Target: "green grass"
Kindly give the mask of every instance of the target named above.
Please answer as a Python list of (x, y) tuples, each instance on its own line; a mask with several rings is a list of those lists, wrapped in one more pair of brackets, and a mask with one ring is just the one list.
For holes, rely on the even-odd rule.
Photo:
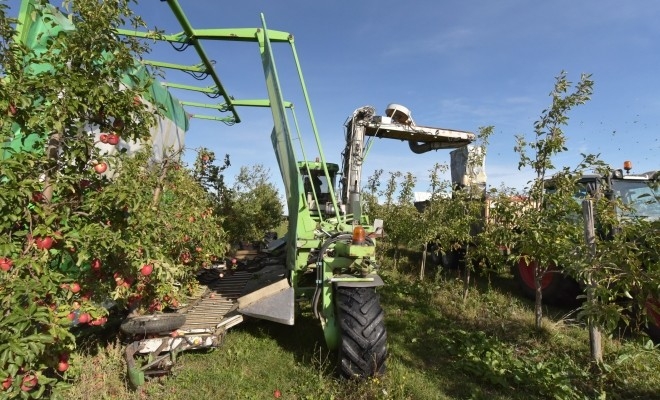
[(387, 285), (380, 290), (382, 302), (386, 312), (390, 356), (387, 375), (362, 382), (346, 382), (336, 378), (335, 357), (325, 347), (320, 325), (303, 305), (293, 327), (262, 321), (248, 321), (230, 330), (222, 346), (213, 352), (185, 353), (179, 358), (171, 376), (150, 381), (137, 392), (125, 387), (123, 366), (118, 344), (111, 345), (86, 359), (82, 377), (66, 397), (78, 399), (199, 399), (203, 398), (254, 399), (274, 398), (274, 390), (280, 390), (284, 399), (549, 399), (596, 398), (605, 392), (608, 399), (660, 399), (660, 349), (643, 347), (647, 340), (641, 335), (628, 335), (624, 341), (604, 339), (605, 367), (598, 368), (590, 363), (588, 335), (585, 328), (571, 316), (570, 310), (547, 309), (543, 329), (534, 329), (533, 303), (516, 296), (510, 278), (477, 279), (464, 302), (462, 295), (463, 285), (453, 274), (431, 276), (421, 283), (408, 274), (385, 272)]

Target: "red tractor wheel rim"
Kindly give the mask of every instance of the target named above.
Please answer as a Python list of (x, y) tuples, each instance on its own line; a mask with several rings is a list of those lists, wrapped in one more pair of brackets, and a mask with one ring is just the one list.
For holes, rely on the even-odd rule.
[(660, 327), (660, 299), (652, 300), (654, 299), (649, 299), (646, 303), (646, 308), (648, 316), (650, 322), (657, 327)]
[[(520, 257), (518, 264), (518, 268), (520, 276), (524, 284), (530, 288), (535, 289), (535, 271), (537, 263), (534, 261), (528, 262), (524, 257)], [(549, 268), (547, 272), (544, 275), (541, 281), (541, 288), (546, 289), (551, 283), (553, 279), (552, 272), (552, 268)]]

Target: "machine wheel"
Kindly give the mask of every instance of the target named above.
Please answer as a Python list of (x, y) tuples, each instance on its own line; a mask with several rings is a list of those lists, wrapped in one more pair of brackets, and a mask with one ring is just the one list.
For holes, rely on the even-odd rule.
[(660, 344), (660, 300), (655, 300), (649, 299), (646, 303), (646, 308), (648, 320), (648, 325), (647, 332), (651, 340), (656, 344)]
[[(542, 297), (543, 301), (549, 304), (564, 306), (575, 306), (578, 302), (577, 297), (581, 291), (579, 284), (573, 279), (563, 274), (554, 267), (550, 267), (541, 280)], [(534, 277), (534, 272), (536, 265), (536, 260), (528, 264), (525, 257), (520, 257), (517, 264), (513, 267), (513, 274), (523, 294), (530, 299), (535, 299), (536, 292)]]
[(384, 313), (380, 305), (379, 298), (373, 287), (337, 287), (336, 292), (337, 317), (341, 335), (341, 341), (339, 349), (339, 362), (341, 370), (341, 375), (345, 378), (364, 378), (379, 375), (385, 373), (385, 363), (387, 356), (386, 340), (387, 336), (384, 320)]
[(153, 334), (155, 333), (170, 332), (180, 328), (185, 322), (186, 318), (185, 314), (171, 313), (165, 314), (156, 314), (130, 317), (123, 321), (119, 328), (125, 333), (135, 335)]

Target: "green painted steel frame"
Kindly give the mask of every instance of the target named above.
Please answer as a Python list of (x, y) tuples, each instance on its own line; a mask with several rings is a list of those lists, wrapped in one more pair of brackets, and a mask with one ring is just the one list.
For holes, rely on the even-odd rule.
[[(167, 82), (168, 87), (222, 96), (224, 102), (219, 104), (180, 102), (187, 106), (215, 109), (221, 112), (231, 112), (231, 116), (223, 117), (192, 115), (197, 118), (218, 120), (230, 124), (241, 122), (236, 107), (269, 107), (273, 115), (274, 127), (271, 137), (284, 183), (290, 216), (287, 240), (287, 264), (292, 284), (298, 296), (306, 296), (314, 292), (320, 292), (319, 310), (325, 338), (329, 348), (334, 349), (339, 345), (340, 332), (335, 319), (333, 279), (336, 270), (346, 271), (357, 265), (361, 265), (361, 257), (373, 258), (373, 249), (358, 252), (348, 257), (329, 257), (325, 254), (319, 257), (319, 262), (309, 265), (309, 258), (313, 252), (324, 248), (325, 240), (331, 239), (327, 232), (343, 232), (344, 240), (349, 237), (353, 227), (352, 216), (338, 213), (332, 218), (312, 217), (306, 203), (302, 189), (301, 168), (309, 168), (305, 162), (296, 162), (293, 141), (286, 110), (293, 110), (293, 104), (283, 99), (271, 44), (275, 42), (285, 42), (290, 44), (316, 144), (320, 160), (310, 164), (316, 169), (321, 169), (327, 178), (331, 176), (324, 154), (292, 35), (285, 32), (267, 29), (265, 19), (261, 14), (262, 28), (212, 29), (193, 29), (177, 0), (166, 0), (182, 27), (184, 32), (166, 35), (124, 30), (119, 30), (120, 34), (191, 45), (195, 48), (201, 60), (200, 64), (190, 66), (156, 61), (146, 61), (149, 65), (207, 74), (213, 79), (214, 86), (200, 87)], [(235, 99), (228, 94), (201, 43), (207, 40), (255, 42), (259, 45), (268, 93), (268, 99)], [(311, 286), (301, 286), (302, 274), (314, 266), (317, 270), (317, 278)], [(330, 198), (335, 211), (340, 209), (333, 186), (328, 184)], [(303, 158), (306, 159), (295, 114), (292, 112)], [(354, 282), (362, 282), (358, 277)]]

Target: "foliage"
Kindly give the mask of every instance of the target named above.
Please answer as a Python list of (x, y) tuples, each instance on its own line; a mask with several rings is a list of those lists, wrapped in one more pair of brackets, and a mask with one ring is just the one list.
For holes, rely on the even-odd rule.
[[(575, 260), (577, 254), (585, 254), (576, 251), (579, 246), (582, 227), (571, 217), (579, 213), (578, 206), (572, 199), (579, 173), (594, 161), (594, 156), (586, 156), (575, 172), (565, 167), (553, 175), (554, 192), (550, 193), (546, 191), (546, 180), (548, 172), (555, 170), (553, 157), (566, 150), (566, 137), (562, 129), (569, 121), (568, 113), (571, 109), (588, 101), (592, 93), (593, 82), (588, 75), (582, 75), (573, 92), (568, 94), (572, 84), (567, 78), (566, 73), (562, 71), (555, 81), (554, 89), (551, 93), (552, 101), (551, 107), (543, 111), (540, 119), (534, 123), (534, 140), (528, 143), (523, 136), (518, 136), (515, 150), (520, 154), (519, 169), (530, 166), (537, 176), (532, 183), (519, 221), (519, 235), (513, 240), (518, 254), (523, 254), (529, 258), (528, 264), (535, 269), (537, 326), (540, 327), (542, 315), (542, 299), (541, 282), (544, 274), (548, 273), (550, 266), (566, 265)], [(528, 148), (535, 153), (531, 156), (527, 152)]]
[[(117, 36), (116, 27), (125, 24), (139, 26), (142, 21), (128, 9), (129, 1), (113, 2), (77, 1), (64, 4), (77, 30), (48, 38), (48, 50), (39, 54), (14, 41), (9, 19), (0, 19), (3, 51), (0, 109), (0, 243), (0, 380), (8, 385), (0, 394), (9, 397), (56, 397), (81, 370), (76, 364), (76, 337), (104, 328), (109, 318), (122, 318), (127, 307), (139, 313), (177, 307), (181, 295), (192, 288), (196, 271), (225, 254), (226, 241), (206, 192), (178, 162), (178, 157), (154, 159), (148, 146), (133, 158), (120, 151), (111, 155), (97, 143), (90, 131), (115, 132), (123, 142), (150, 140), (150, 129), (158, 113), (138, 100), (152, 81), (133, 75), (135, 62), (147, 48), (138, 41)], [(121, 84), (127, 75), (134, 83), (128, 88)], [(12, 142), (21, 146), (19, 151), (7, 145)], [(34, 17), (39, 17), (42, 9), (38, 8)]]
[(277, 189), (271, 182), (269, 170), (258, 164), (250, 167), (242, 166), (231, 188), (225, 188), (220, 194), (218, 209), (222, 215), (231, 215), (231, 218), (225, 218), (222, 226), (227, 233), (232, 243), (245, 241), (252, 242), (263, 240), (265, 233), (276, 229), (281, 223), (284, 208)]

